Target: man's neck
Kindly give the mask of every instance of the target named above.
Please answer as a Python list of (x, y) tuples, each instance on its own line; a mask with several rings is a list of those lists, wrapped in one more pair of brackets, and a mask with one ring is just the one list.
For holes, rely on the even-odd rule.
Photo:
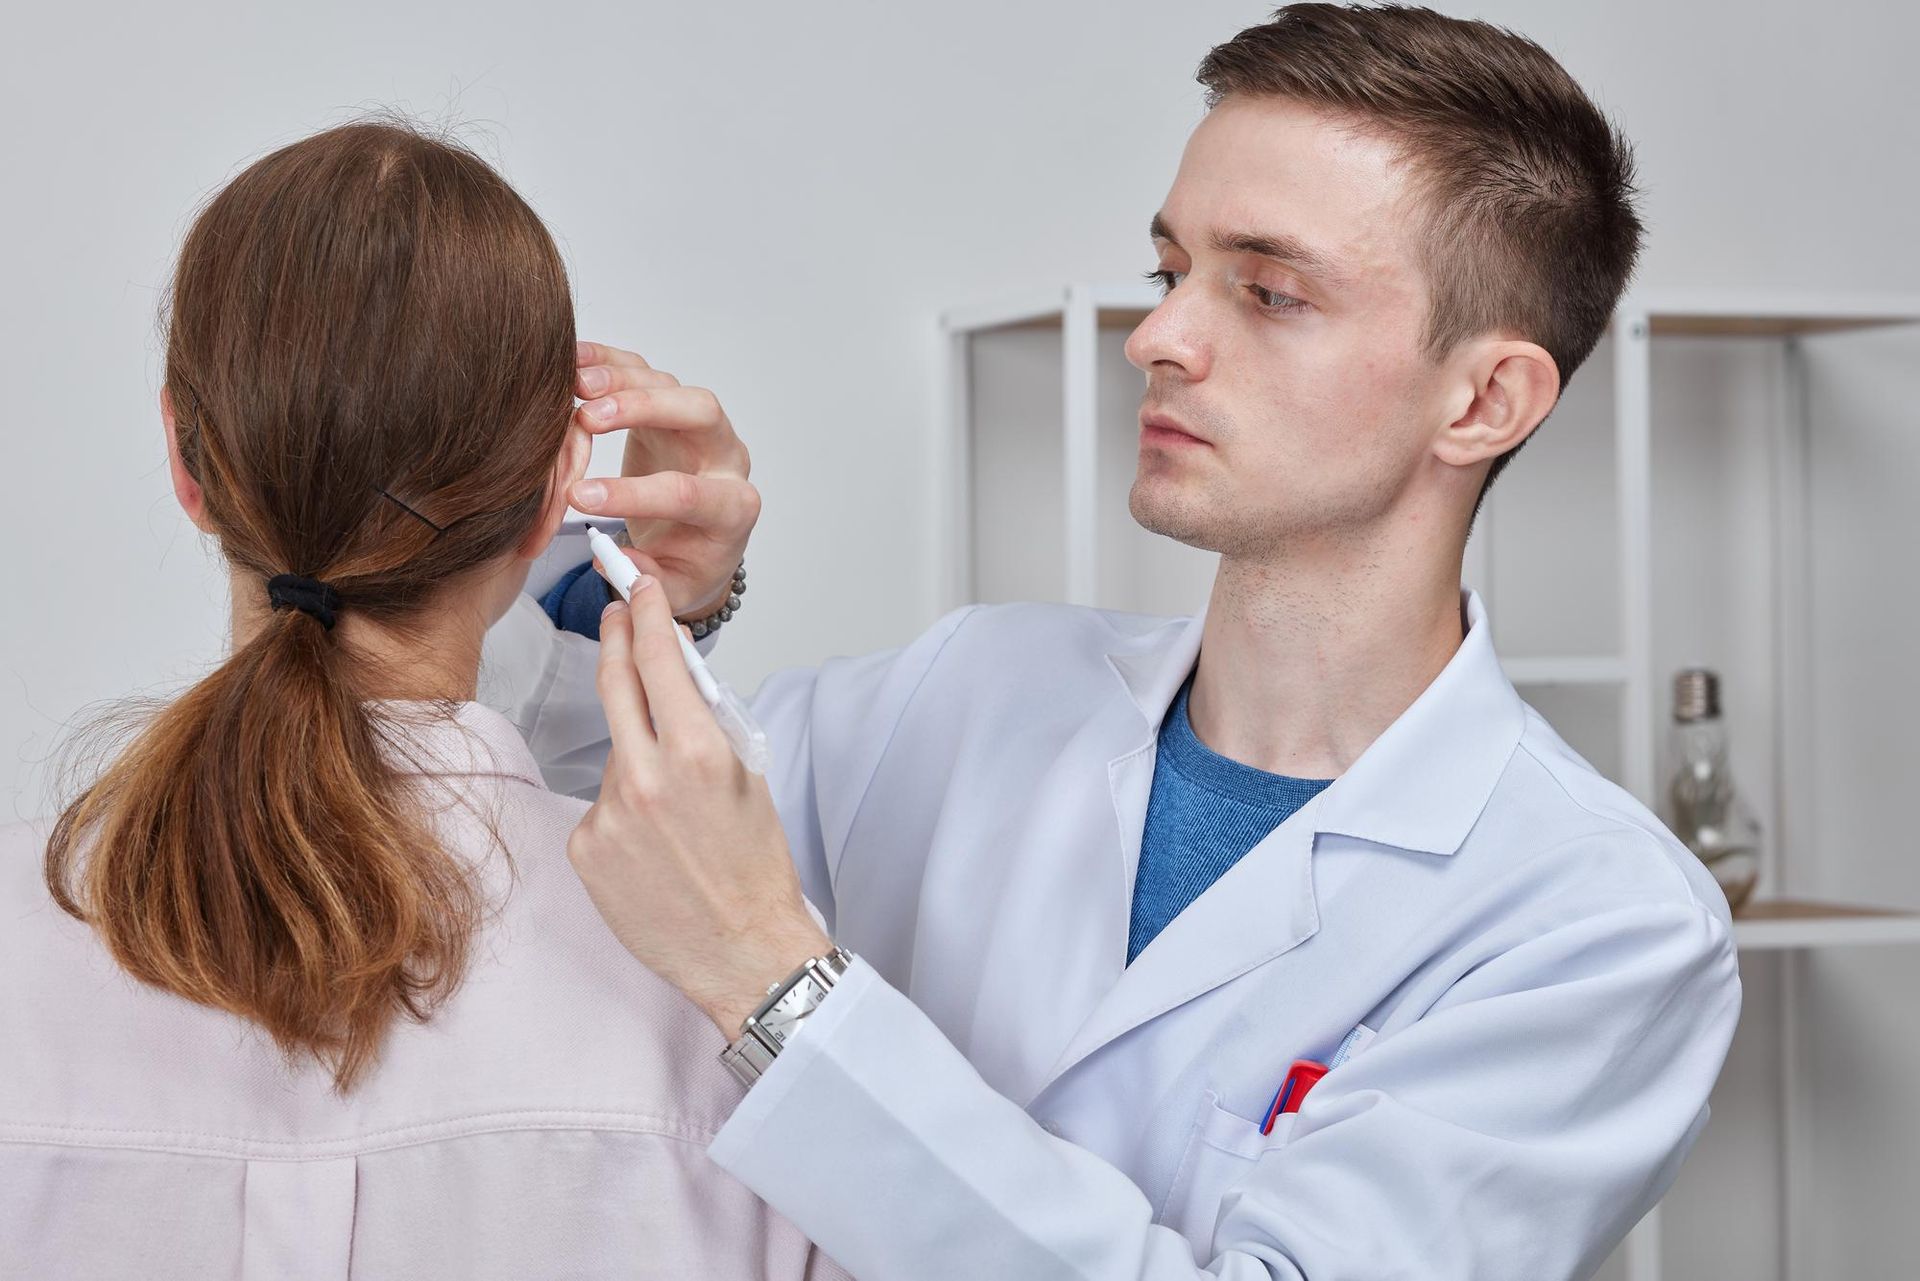
[(1211, 750), (1257, 768), (1299, 778), (1335, 779), (1418, 698), (1454, 655), (1463, 638), (1457, 553), (1424, 550), (1405, 560), (1381, 548), (1358, 550), (1350, 547), (1336, 552), (1291, 550), (1282, 556), (1253, 559), (1223, 557), (1214, 583), (1188, 712), (1196, 734)]

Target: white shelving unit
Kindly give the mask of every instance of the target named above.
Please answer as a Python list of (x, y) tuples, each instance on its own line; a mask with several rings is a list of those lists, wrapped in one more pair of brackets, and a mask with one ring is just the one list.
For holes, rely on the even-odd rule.
[[(1212, 558), (1195, 555), (1157, 562), (1155, 583), (1143, 589), (1124, 575), (1129, 561), (1169, 555), (1128, 534), (1111, 507), (1119, 471), (1130, 473), (1139, 381), (1111, 367), (1112, 339), (1137, 324), (1159, 301), (1152, 286), (1094, 284), (1043, 290), (996, 305), (956, 309), (941, 318), (946, 347), (947, 508), (948, 592), (951, 603), (1022, 596), (1160, 613), (1190, 612), (1202, 604)], [(1813, 737), (1808, 395), (1801, 343), (1808, 336), (1920, 323), (1920, 299), (1650, 293), (1629, 298), (1618, 310), (1609, 340), (1568, 389), (1612, 402), (1598, 411), (1596, 427), (1611, 419), (1612, 545), (1586, 548), (1596, 566), (1608, 562), (1616, 587), (1617, 649), (1523, 652), (1504, 660), (1510, 678), (1567, 734), (1551, 704), (1567, 698), (1567, 719), (1588, 726), (1592, 759), (1644, 802), (1654, 806), (1664, 690), (1656, 672), (1655, 456), (1655, 349), (1665, 337), (1782, 344), (1767, 395), (1776, 406), (1765, 447), (1771, 515), (1766, 585), (1771, 717), (1763, 754), (1774, 781), (1810, 778)], [(1810, 949), (1920, 944), (1920, 913), (1794, 897), (1816, 845), (1812, 806), (1797, 800), (1797, 787), (1775, 786), (1762, 892), (1735, 923), (1742, 954), (1777, 954), (1779, 965), (1780, 1189), (1778, 1258), (1788, 1281), (1814, 1281), (1804, 1257), (1808, 1127), (1799, 1054), (1803, 960)], [(1520, 481), (1508, 478), (1495, 488), (1468, 549), (1464, 578), (1482, 591), (1499, 627), (1501, 591), (1489, 529), (1503, 524), (1507, 496)], [(1661, 1281), (1660, 1210), (1655, 1208), (1623, 1247), (1628, 1281)], [(1102, 446), (1102, 423), (1127, 423), (1124, 457)], [(1025, 487), (995, 503), (992, 487)], [(1601, 373), (1610, 350), (1612, 384)]]

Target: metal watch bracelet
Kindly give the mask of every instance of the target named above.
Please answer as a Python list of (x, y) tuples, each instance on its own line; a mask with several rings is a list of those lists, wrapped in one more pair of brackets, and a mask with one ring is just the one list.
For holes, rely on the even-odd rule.
[(766, 998), (744, 1022), (741, 1036), (721, 1054), (721, 1061), (749, 1088), (756, 1082), (851, 965), (853, 956), (837, 946), (833, 951), (807, 961), (783, 981), (770, 985)]

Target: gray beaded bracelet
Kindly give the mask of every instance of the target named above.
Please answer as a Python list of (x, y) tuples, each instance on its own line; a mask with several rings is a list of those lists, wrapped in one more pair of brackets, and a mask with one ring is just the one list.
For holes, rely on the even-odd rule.
[(734, 572), (727, 597), (718, 609), (706, 617), (686, 624), (695, 640), (701, 639), (717, 631), (722, 624), (731, 620), (740, 608), (746, 588), (746, 574), (743, 560)]

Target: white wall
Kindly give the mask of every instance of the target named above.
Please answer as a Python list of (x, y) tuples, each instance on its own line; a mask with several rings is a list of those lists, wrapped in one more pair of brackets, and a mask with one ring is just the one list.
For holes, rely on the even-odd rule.
[[(371, 104), (472, 121), (487, 148), (557, 231), (574, 272), (583, 334), (637, 347), (665, 369), (718, 388), (751, 446), (769, 507), (752, 555), (754, 592), (726, 656), (738, 684), (779, 665), (904, 639), (935, 612), (932, 318), (942, 307), (1047, 281), (1119, 278), (1147, 267), (1144, 231), (1199, 107), (1191, 70), (1208, 45), (1265, 14), (1262, 2), (714, 5), (577, 2), (565, 27), (545, 26), (531, 4), (484, 0), (468, 4), (12, 6), (0, 66), (8, 198), (0, 204), (0, 345), (11, 406), (0, 536), (17, 549), (0, 618), (0, 816), (44, 809), (42, 759), (82, 703), (185, 680), (219, 649), (225, 583), (169, 497), (154, 399), (159, 371), (153, 307), (191, 208), (247, 159)], [(1900, 60), (1920, 35), (1913, 8), (1869, 0), (1798, 4), (1498, 0), (1469, 10), (1527, 31), (1559, 53), (1640, 141), (1653, 235), (1642, 282), (1660, 285), (1738, 283), (1920, 289), (1920, 261), (1908, 249), (1920, 179), (1911, 162), (1917, 83)], [(81, 551), (121, 555), (127, 570), (111, 585), (78, 576)]]
[[(83, 703), (184, 681), (218, 653), (225, 630), (224, 578), (170, 498), (154, 398), (160, 369), (153, 306), (192, 206), (249, 159), (368, 105), (394, 105), (475, 122), (486, 149), (554, 227), (573, 270), (583, 335), (639, 348), (663, 368), (718, 389), (753, 450), (768, 509), (752, 554), (754, 591), (724, 660), (742, 686), (775, 666), (898, 641), (930, 621), (940, 585), (934, 525), (934, 317), (941, 308), (1046, 283), (1120, 279), (1149, 266), (1144, 232), (1200, 104), (1190, 72), (1207, 46), (1264, 15), (1267, 5), (1223, 0), (705, 5), (582, 0), (561, 9), (478, 0), (463, 4), (9, 6), (0, 75), (7, 199), (0, 201), (0, 354), (9, 399), (0, 540), (15, 550), (0, 586), (0, 820), (45, 810), (43, 759)], [(1492, 0), (1441, 6), (1519, 27), (1556, 51), (1639, 141), (1652, 237), (1641, 284), (1920, 291), (1920, 257), (1913, 250), (1920, 81), (1906, 64), (1920, 41), (1920, 9), (1887, 1)], [(1886, 1276), (1917, 1230), (1856, 1195), (1834, 1205), (1816, 1255), (1858, 1276)], [(1822, 967), (1817, 990), (1863, 1018), (1887, 1011), (1867, 959)], [(1911, 1186), (1914, 1167), (1883, 1151), (1851, 1185)], [(1872, 1126), (1828, 1098), (1820, 1103), (1823, 1145)], [(1883, 1080), (1851, 1081), (1894, 1109), (1894, 1130), (1913, 1134), (1917, 1116)], [(126, 568), (103, 581), (75, 566), (111, 552)], [(1701, 1255), (1678, 1276), (1719, 1277)]]
[[(1265, 14), (1261, 2), (720, 5), (577, 2), (565, 28), (544, 26), (531, 4), (484, 0), (468, 4), (11, 6), (0, 77), (8, 198), (0, 204), (0, 344), (10, 403), (0, 538), (25, 551), (5, 573), (0, 630), (0, 816), (45, 808), (40, 761), (82, 703), (187, 679), (219, 648), (225, 585), (169, 496), (154, 400), (159, 368), (152, 309), (191, 208), (247, 159), (371, 104), (467, 119), (560, 236), (574, 274), (583, 333), (637, 347), (664, 368), (719, 389), (754, 452), (769, 508), (753, 552), (754, 593), (726, 656), (738, 684), (781, 664), (904, 639), (935, 612), (932, 317), (943, 307), (1045, 281), (1119, 278), (1148, 266), (1144, 230), (1199, 106), (1190, 72), (1207, 45)], [(1466, 10), (1522, 28), (1556, 50), (1640, 141), (1653, 232), (1643, 282), (1920, 288), (1920, 261), (1908, 249), (1920, 178), (1910, 161), (1917, 82), (1900, 61), (1920, 36), (1920, 16), (1887, 0), (1796, 3), (1497, 2)], [(120, 554), (128, 568), (112, 585), (82, 579), (53, 549)]]

